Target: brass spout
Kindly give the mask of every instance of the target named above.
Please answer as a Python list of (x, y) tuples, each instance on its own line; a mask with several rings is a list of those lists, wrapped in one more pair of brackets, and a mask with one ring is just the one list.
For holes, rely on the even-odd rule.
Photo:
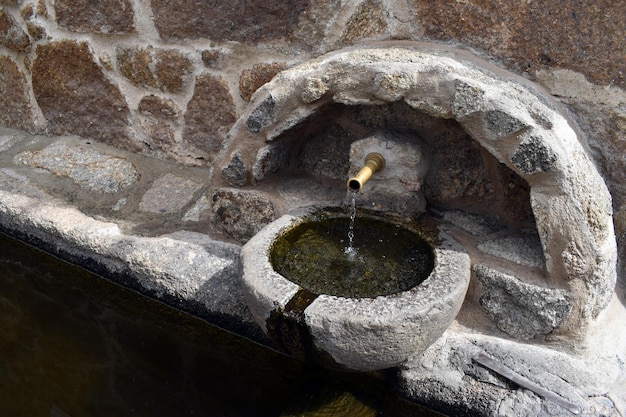
[(355, 177), (350, 178), (347, 182), (347, 186), (350, 191), (357, 192), (361, 190), (363, 186), (371, 177), (375, 173), (384, 169), (385, 165), (385, 159), (381, 154), (374, 152), (367, 155), (365, 159), (365, 164)]

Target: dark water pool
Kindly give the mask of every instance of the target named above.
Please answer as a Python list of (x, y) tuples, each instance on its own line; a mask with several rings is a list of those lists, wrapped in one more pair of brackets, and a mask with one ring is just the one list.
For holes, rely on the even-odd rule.
[(370, 375), (332, 373), (289, 358), (212, 326), (201, 320), (180, 312), (93, 275), (0, 234), (0, 416), (90, 417), (95, 416), (323, 416), (436, 416), (425, 409), (402, 400), (387, 390), (384, 384)]

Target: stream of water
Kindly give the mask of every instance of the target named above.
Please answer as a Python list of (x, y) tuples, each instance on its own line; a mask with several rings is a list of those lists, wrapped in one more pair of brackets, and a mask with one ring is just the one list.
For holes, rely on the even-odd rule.
[(356, 198), (357, 192), (353, 191), (351, 198), (351, 203), (350, 222), (347, 236), (348, 238), (348, 246), (344, 250), (345, 254), (351, 259), (352, 259), (356, 256), (357, 252), (356, 248), (354, 246), (354, 230), (356, 214)]

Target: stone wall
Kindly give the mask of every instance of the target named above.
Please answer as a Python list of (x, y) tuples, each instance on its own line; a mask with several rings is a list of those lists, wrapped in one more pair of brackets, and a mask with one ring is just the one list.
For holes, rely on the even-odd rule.
[(625, 166), (626, 138), (626, 3), (615, 0), (534, 3), (505, 0), (446, 0), (442, 1), (412, 0), (313, 1), (305, 0), (250, 2), (232, 1), (96, 0), (1, 0), (0, 11), (0, 125), (53, 135), (73, 134), (133, 151), (194, 166), (210, 166), (222, 147), (228, 131), (244, 111), (255, 90), (281, 71), (327, 52), (369, 40), (401, 39), (436, 42), (465, 48), (503, 68), (535, 81), (562, 102), (574, 123), (580, 126), (583, 138), (612, 192), (618, 237), (626, 230), (626, 171)]

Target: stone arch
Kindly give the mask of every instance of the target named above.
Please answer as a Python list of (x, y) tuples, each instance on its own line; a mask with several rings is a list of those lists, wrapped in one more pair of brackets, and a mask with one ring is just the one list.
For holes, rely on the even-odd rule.
[(402, 100), (412, 108), (438, 118), (455, 119), (475, 141), (528, 182), (531, 188), (531, 203), (546, 262), (546, 284), (568, 288), (572, 310), (563, 326), (566, 333), (577, 333), (599, 314), (611, 299), (616, 279), (616, 246), (613, 228), (611, 197), (604, 182), (581, 141), (577, 132), (546, 94), (525, 79), (504, 71), (465, 52), (435, 45), (410, 42), (383, 42), (339, 50), (284, 71), (256, 92), (247, 109), (230, 131), (221, 157), (222, 163), (214, 173), (214, 184), (241, 186), (258, 183), (275, 168), (277, 157), (272, 156), (272, 142), (282, 133), (300, 123), (326, 104), (334, 102), (349, 105), (376, 105)]

